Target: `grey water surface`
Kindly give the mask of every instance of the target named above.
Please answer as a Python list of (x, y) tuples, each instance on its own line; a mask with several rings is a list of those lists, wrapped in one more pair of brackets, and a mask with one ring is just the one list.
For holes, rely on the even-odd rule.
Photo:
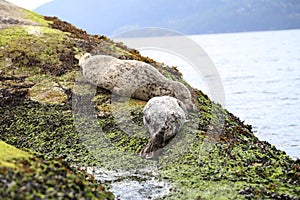
[(171, 184), (159, 179), (157, 174), (155, 174), (155, 170), (146, 169), (142, 170), (128, 171), (105, 170), (100, 168), (88, 167), (87, 172), (94, 175), (95, 179), (99, 181), (103, 184), (109, 186), (109, 190), (115, 195), (115, 199), (125, 200), (126, 199), (136, 200), (149, 199), (160, 199), (167, 196), (171, 188)]

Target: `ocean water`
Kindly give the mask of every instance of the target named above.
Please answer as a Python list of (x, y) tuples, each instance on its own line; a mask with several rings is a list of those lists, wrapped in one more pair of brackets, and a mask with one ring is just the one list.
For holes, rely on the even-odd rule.
[[(260, 140), (264, 140), (276, 146), (276, 148), (283, 150), (293, 158), (300, 158), (300, 30), (285, 30), (281, 31), (253, 32), (222, 34), (198, 35), (188, 36), (205, 51), (214, 64), (218, 72), (223, 84), (225, 96), (225, 101), (223, 104), (225, 108), (237, 116), (246, 123), (252, 125), (255, 134)], [(154, 59), (170, 65), (178, 66), (184, 77), (191, 85), (209, 93), (204, 80), (196, 73), (194, 73), (188, 62), (178, 55), (166, 50), (147, 50), (140, 49), (141, 53)]]

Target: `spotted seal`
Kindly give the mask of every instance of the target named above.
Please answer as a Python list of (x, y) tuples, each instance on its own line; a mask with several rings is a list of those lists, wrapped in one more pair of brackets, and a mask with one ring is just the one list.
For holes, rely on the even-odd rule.
[(187, 87), (182, 83), (170, 80), (165, 77), (155, 68), (151, 65), (140, 61), (132, 60), (122, 60), (106, 55), (97, 55), (93, 56), (87, 53), (82, 56), (76, 56), (82, 69), (84, 77), (91, 83), (95, 85), (111, 91), (113, 93), (122, 96), (130, 97), (147, 101), (153, 97), (166, 95), (168, 96), (172, 96), (182, 101), (188, 109), (193, 109), (193, 104), (191, 98), (191, 94)]
[(143, 119), (144, 123), (150, 134), (151, 138), (150, 142), (143, 148), (140, 154), (147, 159), (151, 158), (156, 157), (168, 141), (174, 137), (187, 120), (187, 111), (185, 105), (179, 100), (173, 97), (167, 96), (163, 96), (159, 97), (155, 97), (149, 100), (144, 108), (143, 113), (144, 114)]

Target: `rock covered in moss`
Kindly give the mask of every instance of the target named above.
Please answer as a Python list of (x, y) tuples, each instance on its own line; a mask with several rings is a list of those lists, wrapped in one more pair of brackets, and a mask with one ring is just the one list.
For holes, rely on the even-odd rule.
[[(27, 152), (22, 152), (24, 156), (22, 158), (13, 152), (18, 151), (20, 155), (21, 150), (17, 150), (9, 152), (13, 158), (6, 160), (6, 162), (12, 165), (4, 165), (1, 161), (3, 157), (0, 160), (0, 195), (2, 199), (114, 199), (112, 193), (104, 191), (104, 188), (95, 181), (92, 176), (87, 174), (85, 171), (81, 171), (75, 168), (72, 168), (66, 163), (61, 160), (46, 160), (42, 157), (26, 156)], [(5, 148), (14, 148), (0, 141), (0, 149)]]
[[(158, 177), (169, 180), (173, 186), (167, 199), (218, 199), (222, 198), (231, 199), (276, 198), (295, 199), (299, 198), (300, 169), (299, 161), (294, 160), (268, 143), (259, 141), (251, 130), (251, 126), (245, 124), (232, 114), (213, 102), (204, 94), (200, 91), (193, 89), (184, 82), (180, 72), (174, 68), (167, 67), (149, 58), (141, 56), (136, 50), (130, 49), (120, 43), (116, 43), (104, 36), (90, 35), (66, 22), (54, 17), (44, 17), (26, 11), (32, 24), (16, 24), (0, 30), (0, 139), (21, 149), (28, 149), (43, 154), (46, 159), (42, 161), (52, 166), (47, 170), (52, 173), (64, 173), (67, 182), (69, 176), (60, 166), (57, 172), (48, 159), (61, 158), (65, 161), (78, 166), (93, 166), (122, 169), (132, 169), (152, 165), (159, 166)], [(99, 88), (93, 87), (83, 79), (78, 62), (74, 59), (74, 55), (81, 52), (90, 52), (94, 54), (109, 55), (119, 59), (128, 59), (142, 61), (150, 64), (157, 69), (168, 79), (184, 83), (190, 90), (200, 113), (189, 113), (190, 122), (185, 124), (178, 135), (165, 147), (163, 156), (157, 161), (153, 162), (142, 159), (137, 155), (150, 139), (143, 127), (143, 115), (142, 111), (147, 102), (134, 99), (123, 100), (116, 98), (108, 91)], [(39, 161), (35, 160), (31, 164), (23, 163), (25, 169), (38, 165)], [(70, 171), (75, 169), (67, 167)], [(10, 187), (11, 191), (17, 191)]]
[(15, 6), (13, 4), (6, 2), (8, 1), (1, 0), (0, 3), (0, 29), (12, 26), (23, 25), (41, 25), (37, 22), (35, 22), (29, 19), (29, 18), (34, 16), (37, 15), (31, 12), (28, 12), (25, 10)]

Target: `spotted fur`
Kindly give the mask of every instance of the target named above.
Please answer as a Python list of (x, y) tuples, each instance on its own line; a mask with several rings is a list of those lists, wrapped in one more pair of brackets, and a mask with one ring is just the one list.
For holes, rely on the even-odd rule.
[(162, 96), (160, 97), (155, 97), (149, 100), (145, 107), (143, 111), (144, 116), (143, 119), (144, 123), (150, 134), (151, 139), (149, 143), (142, 149), (141, 154), (143, 157), (150, 158), (156, 157), (169, 140), (173, 138), (181, 128), (187, 120), (187, 111), (185, 105), (179, 100), (173, 97), (167, 96)]
[(147, 101), (153, 97), (166, 95), (174, 97), (184, 102), (188, 109), (192, 109), (193, 107), (190, 90), (188, 90), (186, 86), (179, 82), (169, 80), (162, 75), (158, 70), (151, 65), (146, 63), (134, 60), (122, 60), (112, 57), (113, 56), (99, 55), (92, 56), (88, 53), (79, 58), (79, 64), (82, 68), (83, 74), (88, 81), (95, 85), (111, 91), (115, 94), (122, 96), (130, 97)]

